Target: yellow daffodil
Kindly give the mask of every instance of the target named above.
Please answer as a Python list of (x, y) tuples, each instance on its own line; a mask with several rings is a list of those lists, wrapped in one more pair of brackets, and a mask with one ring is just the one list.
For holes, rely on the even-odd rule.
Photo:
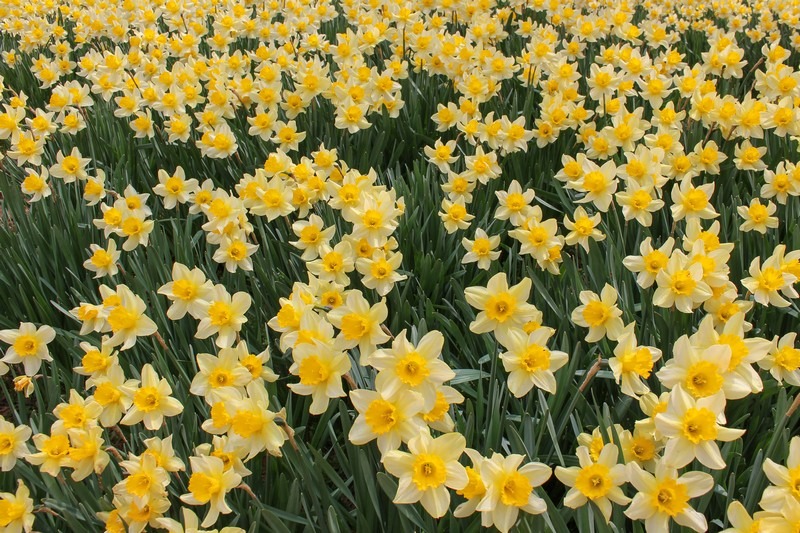
[(495, 452), (491, 457), (483, 460), (480, 467), (480, 476), (486, 488), (486, 492), (476, 509), (491, 518), (486, 520), (503, 533), (508, 532), (516, 522), (520, 511), (532, 514), (543, 514), (546, 510), (546, 505), (543, 499), (535, 494), (534, 489), (540, 486), (552, 476), (551, 468), (541, 463), (531, 462), (521, 465), (524, 459), (523, 455), (511, 454), (505, 457)]
[(716, 441), (728, 442), (737, 439), (746, 431), (728, 428), (720, 425), (726, 421), (724, 416), (725, 400), (724, 395), (721, 391), (711, 396), (695, 399), (685, 391), (679, 384), (671, 391), (666, 411), (657, 415), (655, 419), (656, 426), (660, 433), (668, 439), (663, 457), (663, 461), (677, 468), (683, 467), (695, 459), (708, 468), (719, 470), (726, 466), (722, 458)]
[(707, 519), (689, 505), (689, 500), (700, 496), (710, 491), (714, 485), (713, 479), (709, 474), (701, 472), (687, 472), (679, 477), (676, 469), (661, 461), (653, 474), (643, 470), (637, 463), (631, 463), (627, 466), (629, 481), (638, 491), (624, 514), (633, 520), (643, 520), (648, 531), (668, 532), (670, 519), (678, 524), (700, 532), (707, 531)]
[(0, 331), (0, 341), (10, 345), (2, 359), (3, 363), (17, 364), (22, 362), (26, 376), (34, 376), (39, 370), (43, 362), (49, 362), (53, 360), (49, 352), (47, 345), (54, 340), (56, 334), (54, 329), (46, 325), (37, 328), (33, 323), (22, 322), (18, 329), (9, 329)]
[(597, 505), (606, 521), (609, 522), (612, 510), (612, 502), (621, 505), (627, 505), (630, 501), (619, 487), (627, 481), (627, 472), (624, 465), (618, 463), (619, 450), (615, 444), (606, 444), (600, 453), (597, 461), (593, 461), (589, 454), (589, 450), (584, 446), (579, 447), (576, 452), (580, 466), (567, 468), (559, 466), (555, 467), (555, 476), (570, 489), (564, 499), (564, 505), (571, 508), (576, 508), (586, 505), (590, 501)]
[(394, 397), (384, 396), (381, 391), (374, 391), (359, 389), (350, 392), (350, 398), (359, 414), (352, 426), (348, 436), (349, 440), (355, 445), (363, 445), (373, 440), (377, 440), (378, 447), (382, 454), (399, 448), (402, 442), (407, 442), (412, 438), (418, 435), (425, 425), (421, 417), (424, 404), (424, 399), (420, 394), (412, 391), (402, 391)]
[(190, 457), (190, 461), (192, 473), (188, 483), (188, 493), (181, 496), (181, 501), (190, 505), (199, 505), (210, 504), (209, 510), (201, 525), (208, 528), (217, 522), (219, 514), (230, 514), (232, 510), (225, 501), (226, 494), (241, 482), (241, 476), (233, 470), (225, 470), (223, 461), (218, 458), (209, 456), (203, 457)]
[(489, 280), (486, 287), (470, 287), (465, 290), (465, 296), (469, 304), (480, 311), (475, 319), (470, 325), (470, 330), (477, 334), (488, 332), (507, 332), (513, 328), (520, 328), (535, 314), (535, 308), (527, 302), (532, 282), (529, 278), (525, 278), (519, 283), (513, 286), (508, 285), (505, 273), (498, 273)]
[(431, 437), (429, 433), (423, 431), (408, 441), (409, 452), (394, 450), (387, 451), (383, 456), (382, 461), (387, 471), (399, 479), (398, 490), (392, 502), (399, 504), (407, 504), (419, 501), (427, 512), (435, 518), (440, 518), (449, 510), (450, 494), (447, 489), (461, 490), (467, 485), (469, 480), (465, 469), (458, 461), (466, 446), (466, 439), (459, 433), (449, 433), (436, 438)]
[(132, 425), (142, 421), (147, 429), (152, 430), (158, 429), (162, 426), (164, 418), (175, 416), (183, 412), (183, 406), (180, 401), (172, 397), (172, 389), (167, 380), (158, 376), (150, 363), (142, 367), (141, 378), (141, 383), (133, 395), (133, 404), (119, 423), (126, 425)]

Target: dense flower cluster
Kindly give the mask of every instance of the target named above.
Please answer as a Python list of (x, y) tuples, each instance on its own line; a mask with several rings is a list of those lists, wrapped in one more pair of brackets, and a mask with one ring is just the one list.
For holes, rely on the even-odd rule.
[[(58, 334), (79, 339), (78, 385), (49, 412), (49, 428), (0, 418), (0, 468), (7, 473), (24, 461), (46, 476), (79, 482), (113, 464), (122, 476), (107, 492), (108, 512), (98, 514), (107, 531), (210, 531), (233, 512), (227, 494), (246, 485), (257, 457), (282, 457), (286, 443), (296, 446), (290, 417), (267, 387), (279, 379), (269, 349), (243, 337), (257, 297), (214, 281), (211, 271), (254, 276), (266, 239), (253, 224), (285, 225), (284, 243), (305, 268), (267, 325), (289, 367), (285, 394), (310, 397), (309, 415), (324, 415), (334, 401), (352, 409), (348, 441), (360, 447), (376, 443), (383, 469), (397, 480), (396, 505), (419, 503), (435, 519), (450, 513), (461, 519), (479, 512), (481, 525), (508, 532), (521, 517), (590, 505), (606, 523), (615, 511), (655, 532), (669, 530), (671, 522), (702, 532), (710, 526), (691, 501), (725, 485), (725, 478), (709, 474), (728, 467), (720, 445), (750, 436), (725, 417), (728, 402), (756, 396), (769, 386), (800, 386), (800, 352), (794, 331), (770, 339), (747, 321), (755, 306), (792, 309), (796, 327), (800, 253), (785, 234), (800, 205), (800, 167), (795, 154), (769, 153), (774, 143), (795, 143), (800, 135), (800, 9), (792, 2), (685, 2), (403, 1), (387, 3), (352, 0), (80, 2), (44, 1), (0, 4), (5, 63), (18, 77), (1, 78), (0, 160), (33, 210), (70, 194), (81, 199), (97, 238), (82, 266), (100, 281), (98, 292), (68, 305), (79, 329)], [(408, 216), (427, 217), (452, 235), (462, 264), (492, 273), (466, 282), (462, 335), (486, 335), (511, 397), (544, 400), (575, 380), (583, 388), (602, 367), (639, 409), (636, 419), (578, 434), (574, 461), (551, 465), (504, 449), (477, 451), (456, 426), (467, 402), (458, 385), (450, 333), (413, 323), (392, 332), (387, 296), (428, 273), (409, 271), (398, 236)], [(310, 146), (304, 115), (332, 123), (343, 139), (420, 112), (435, 105), (419, 160), (438, 181), (438, 213), (408, 213), (403, 197), (379, 168), (351, 169), (335, 139)], [(202, 160), (242, 160), (245, 143), (265, 147), (258, 166), (227, 187), (162, 158), (145, 191), (111, 177), (114, 161), (97, 161), (87, 140), (98, 117), (110, 114), (131, 139), (182, 149)], [(606, 250), (608, 274), (597, 291), (581, 289), (566, 332), (600, 354), (584, 376), (567, 375), (576, 352), (548, 324), (566, 323), (531, 304), (535, 281), (563, 275), (566, 255), (583, 262), (597, 249)], [(753, 517), (738, 500), (727, 508), (732, 531), (788, 531), (800, 528), (800, 439), (794, 438), (785, 467), (767, 457), (762, 470), (770, 482)], [(209, 253), (171, 262), (169, 280), (153, 281), (146, 295), (121, 282), (126, 257), (148, 247), (153, 230), (167, 218), (189, 225), (196, 219)], [(37, 379), (52, 360), (53, 327), (26, 322), (0, 332), (5, 348), (0, 374), (15, 373), (14, 387), (26, 397), (52, 384)], [(205, 351), (177, 347), (193, 361), (188, 381), (150, 363), (134, 366), (125, 356), (149, 336), (168, 349), (156, 323), (188, 323)], [(557, 148), (559, 162), (547, 197), (527, 176), (504, 175), (504, 163), (530, 151)], [(35, 506), (21, 478), (16, 493), (0, 493), (0, 526), (6, 531), (32, 531)], [(181, 458), (162, 427), (183, 412), (192, 395), (201, 399), (195, 448)], [(697, 327), (679, 333), (670, 347), (643, 344), (637, 314), (645, 309)], [(730, 263), (749, 231), (785, 240), (760, 256), (746, 257), (747, 277), (732, 275)], [(452, 90), (451, 99), (426, 102), (413, 77), (428, 76)], [(110, 443), (125, 436), (121, 425), (152, 435), (125, 457)], [(719, 189), (734, 178), (745, 183), (738, 206), (719, 196)], [(541, 487), (552, 478), (564, 486), (564, 499), (553, 503)], [(679, 41), (691, 33), (704, 46), (687, 52)], [(505, 102), (518, 98), (532, 104), (504, 115)], [(638, 310), (629, 305), (632, 289), (642, 293)]]

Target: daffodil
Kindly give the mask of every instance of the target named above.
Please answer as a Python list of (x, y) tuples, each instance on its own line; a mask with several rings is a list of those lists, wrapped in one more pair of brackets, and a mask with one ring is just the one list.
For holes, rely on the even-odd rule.
[(74, 147), (70, 153), (66, 156), (59, 150), (56, 155), (56, 163), (50, 167), (50, 175), (57, 178), (63, 179), (65, 183), (70, 183), (79, 180), (83, 180), (87, 179), (88, 175), (85, 169), (91, 159), (82, 157), (81, 153), (78, 147)]
[(181, 496), (181, 501), (190, 505), (199, 505), (210, 504), (209, 510), (201, 525), (207, 527), (214, 525), (220, 514), (230, 514), (232, 510), (225, 501), (226, 494), (241, 482), (241, 476), (233, 470), (225, 470), (223, 462), (219, 458), (209, 456), (201, 457), (195, 456), (190, 458), (192, 474), (189, 480), (188, 487), (189, 492)]
[(371, 258), (360, 258), (356, 260), (355, 267), (362, 276), (362, 283), (369, 289), (374, 289), (381, 296), (387, 295), (394, 287), (395, 283), (407, 279), (407, 275), (397, 272), (401, 265), (403, 255), (399, 252), (390, 252), (386, 253), (381, 250), (376, 250)]
[(159, 525), (157, 521), (165, 514), (170, 507), (170, 500), (164, 495), (152, 498), (146, 502), (142, 502), (124, 494), (115, 496), (112, 502), (119, 513), (126, 525), (129, 533), (139, 533), (145, 529), (148, 525), (155, 527)]
[(614, 375), (616, 382), (621, 385), (621, 392), (629, 396), (637, 397), (650, 391), (646, 381), (650, 376), (654, 365), (662, 356), (661, 350), (648, 346), (639, 346), (635, 333), (633, 322), (625, 327), (617, 340), (617, 345), (614, 350), (614, 356), (608, 359), (608, 364)]
[(74, 389), (71, 389), (69, 395), (69, 401), (60, 403), (52, 410), (57, 419), (55, 423), (51, 426), (51, 431), (60, 432), (64, 430), (77, 429), (84, 430), (97, 425), (97, 420), (102, 412), (102, 407), (90, 397), (85, 399)]
[(520, 511), (532, 514), (543, 514), (546, 510), (545, 500), (535, 494), (534, 489), (540, 486), (552, 476), (551, 468), (541, 463), (531, 462), (522, 465), (524, 457), (518, 454), (511, 454), (505, 457), (495, 452), (491, 457), (483, 460), (480, 466), (480, 476), (486, 488), (486, 492), (476, 509), (489, 517), (486, 522), (490, 522), (499, 530), (504, 533), (508, 532), (516, 522)]
[(172, 389), (167, 380), (158, 376), (150, 363), (142, 367), (141, 378), (141, 383), (133, 395), (133, 404), (119, 423), (126, 425), (132, 425), (142, 421), (147, 429), (152, 430), (159, 429), (163, 424), (164, 418), (175, 416), (183, 412), (183, 406), (180, 401), (172, 397)]
[[(182, 507), (182, 523), (172, 518), (160, 517), (155, 520), (158, 528), (164, 529), (169, 533), (202, 533), (200, 521), (196, 514), (190, 508)], [(245, 533), (244, 529), (232, 526), (227, 526), (220, 529), (218, 533)]]
[(596, 462), (590, 457), (588, 448), (581, 446), (576, 451), (580, 466), (567, 468), (559, 466), (555, 467), (555, 476), (563, 483), (570, 488), (564, 499), (564, 505), (571, 508), (578, 508), (591, 501), (599, 508), (607, 523), (610, 519), (612, 510), (612, 502), (621, 505), (627, 505), (631, 500), (624, 495), (620, 486), (627, 481), (627, 473), (624, 465), (618, 463), (619, 450), (615, 444), (605, 444)]
[(674, 306), (678, 311), (685, 313), (691, 313), (694, 308), (699, 307), (701, 303), (709, 299), (712, 294), (711, 289), (707, 283), (703, 281), (703, 266), (698, 263), (690, 263), (688, 258), (679, 250), (675, 250), (664, 268), (660, 270), (656, 276), (657, 288), (653, 296), (653, 304), (658, 307), (669, 308)]
[(668, 439), (662, 460), (679, 469), (695, 459), (708, 468), (719, 470), (726, 466), (716, 441), (728, 442), (741, 437), (746, 431), (728, 428), (721, 425), (725, 422), (724, 412), (725, 404), (724, 394), (720, 391), (713, 395), (696, 400), (684, 390), (679, 384), (671, 391), (666, 411), (655, 416), (656, 428)]
[(767, 528), (768, 518), (779, 518), (773, 514), (765, 511), (761, 512), (757, 512), (751, 517), (743, 505), (739, 501), (735, 500), (728, 506), (727, 512), (728, 522), (732, 526), (719, 533), (750, 533), (754, 531), (762, 531)]
[(625, 463), (635, 462), (647, 470), (652, 471), (655, 467), (656, 463), (661, 460), (660, 453), (663, 447), (662, 441), (655, 438), (653, 434), (647, 431), (640, 426), (635, 428), (633, 432), (626, 430), (619, 434), (620, 445)]
[(498, 259), (501, 253), (496, 249), (500, 243), (500, 236), (489, 236), (483, 229), (479, 228), (476, 231), (474, 240), (470, 240), (465, 237), (462, 240), (462, 246), (468, 251), (461, 260), (462, 264), (477, 263), (478, 268), (484, 270), (488, 270), (492, 262)]
[(508, 350), (499, 355), (505, 369), (509, 373), (508, 384), (509, 389), (514, 396), (519, 398), (529, 393), (532, 388), (536, 387), (552, 394), (556, 394), (556, 383), (554, 372), (564, 366), (568, 360), (568, 356), (565, 352), (548, 349), (547, 344), (554, 332), (551, 328), (537, 328), (529, 334), (522, 329), (513, 329), (501, 334), (497, 333), (498, 341)]
[(195, 318), (200, 319), (204, 304), (210, 296), (213, 285), (211, 281), (207, 280), (202, 271), (198, 268), (191, 269), (176, 261), (172, 267), (172, 280), (159, 288), (158, 293), (166, 296), (174, 303), (166, 310), (167, 317), (173, 320), (178, 320), (188, 313)]
[(177, 204), (183, 204), (189, 201), (191, 195), (197, 192), (198, 188), (198, 181), (194, 178), (186, 180), (184, 169), (178, 165), (172, 175), (169, 175), (166, 170), (160, 168), (157, 174), (159, 184), (154, 187), (153, 192), (163, 198), (163, 204), (165, 209), (171, 209), (175, 208)]
[(328, 406), (330, 399), (345, 396), (342, 386), (342, 376), (350, 370), (351, 366), (350, 359), (344, 352), (335, 350), (331, 344), (316, 339), (311, 343), (304, 343), (297, 346), (292, 350), (293, 363), (288, 371), (300, 378), (300, 382), (287, 385), (293, 392), (300, 395), (312, 395), (312, 402), (309, 412), (314, 415), (324, 413)]
[(290, 243), (294, 246), (303, 251), (301, 258), (307, 261), (318, 258), (323, 247), (327, 245), (334, 233), (335, 227), (324, 228), (324, 223), (321, 218), (316, 215), (311, 215), (308, 221), (299, 221), (294, 223), (292, 227), (294, 232), (300, 240)]
[(43, 361), (49, 362), (53, 360), (49, 352), (47, 345), (54, 340), (56, 335), (54, 329), (46, 325), (37, 328), (34, 324), (22, 321), (18, 329), (9, 329), (0, 331), (0, 341), (10, 345), (1, 361), (10, 364), (22, 363), (26, 375), (33, 376), (40, 370)]
[(393, 397), (384, 395), (381, 391), (374, 391), (359, 389), (350, 392), (350, 398), (359, 414), (352, 426), (348, 436), (349, 440), (355, 445), (363, 445), (373, 440), (377, 440), (378, 447), (382, 454), (399, 448), (402, 442), (407, 442), (418, 434), (424, 427), (424, 423), (421, 417), (424, 404), (424, 399), (420, 394), (412, 391), (402, 391)]
[(572, 311), (571, 319), (576, 325), (589, 328), (586, 338), (586, 342), (596, 342), (607, 336), (611, 340), (616, 340), (622, 333), (624, 326), (621, 316), (622, 312), (617, 305), (617, 291), (610, 284), (605, 284), (599, 296), (591, 291), (581, 291), (579, 298), (582, 304)]
[(778, 227), (779, 223), (778, 217), (773, 216), (777, 208), (776, 205), (768, 201), (765, 206), (758, 198), (753, 198), (748, 206), (738, 206), (737, 211), (744, 221), (739, 228), (742, 232), (756, 231), (762, 234), (766, 233), (767, 229), (773, 229)]
[(102, 331), (111, 332), (112, 336), (108, 340), (108, 345), (112, 347), (119, 346), (119, 350), (126, 350), (134, 346), (138, 337), (151, 335), (157, 331), (157, 326), (151, 319), (144, 314), (147, 307), (143, 300), (135, 294), (125, 285), (121, 284), (116, 287), (115, 293), (118, 303), (111, 308), (107, 315), (105, 324)]
[(27, 444), (32, 432), (31, 428), (23, 424), (17, 426), (0, 416), (0, 471), (7, 472), (13, 469), (18, 459), (23, 458), (28, 455), (29, 451)]
[(768, 458), (764, 460), (763, 470), (771, 484), (764, 491), (759, 506), (766, 511), (780, 513), (788, 501), (792, 500), (797, 501), (798, 497), (798, 485), (800, 485), (800, 437), (793, 437), (789, 444), (789, 452), (785, 466), (780, 465)]
[(436, 400), (432, 408), (422, 414), (423, 421), (432, 429), (445, 433), (452, 432), (455, 426), (455, 423), (450, 413), (451, 405), (464, 403), (464, 396), (453, 387), (441, 385), (436, 392)]
[(474, 219), (474, 215), (468, 213), (464, 200), (460, 198), (454, 201), (443, 199), (441, 205), (442, 211), (438, 214), (445, 228), (448, 233), (454, 233), (459, 230), (468, 229), (470, 221)]
[(35, 518), (34, 513), (34, 502), (30, 495), (30, 491), (20, 478), (17, 481), (17, 489), (15, 493), (4, 492), (0, 493), (0, 525), (6, 533), (19, 533), (23, 531), (27, 533), (32, 531)]
[[(229, 434), (235, 446), (242, 446), (248, 460), (265, 450), (271, 455), (278, 456), (283, 455), (280, 449), (288, 437), (286, 431), (277, 423), (275, 419), (285, 419), (285, 411), (274, 412), (269, 409), (269, 397), (263, 383), (252, 382), (246, 386), (246, 395), (240, 398), (236, 398), (230, 401), (230, 413), (228, 422), (230, 426)], [(215, 410), (212, 406), (212, 417)]]
[(687, 472), (679, 477), (676, 469), (664, 461), (660, 461), (653, 475), (634, 463), (627, 464), (629, 481), (638, 491), (624, 514), (633, 520), (644, 520), (646, 529), (655, 532), (668, 532), (670, 520), (674, 520), (678, 524), (699, 532), (707, 531), (707, 522), (705, 517), (690, 506), (689, 500), (703, 495), (711, 490), (714, 484), (713, 478), (709, 474), (701, 472)]
[(601, 216), (599, 212), (590, 217), (580, 205), (575, 211), (573, 215), (574, 221), (570, 220), (568, 216), (565, 216), (564, 221), (565, 228), (570, 231), (565, 238), (566, 245), (573, 245), (578, 244), (588, 253), (590, 239), (598, 242), (602, 241), (607, 237), (597, 227), (601, 221)]
[(764, 306), (787, 307), (791, 304), (787, 298), (798, 298), (798, 294), (793, 285), (797, 279), (794, 275), (782, 269), (775, 256), (771, 256), (761, 265), (761, 257), (754, 257), (747, 272), (751, 275), (741, 281), (742, 285), (752, 293), (756, 302)]
[(210, 292), (207, 300), (202, 301), (201, 319), (196, 331), (195, 338), (204, 339), (216, 334), (217, 336), (215, 343), (218, 347), (223, 348), (232, 346), (242, 326), (247, 320), (245, 315), (252, 303), (250, 294), (240, 291), (231, 296), (222, 284), (216, 284)]
[(38, 452), (28, 454), (25, 458), (30, 464), (39, 466), (40, 471), (54, 477), (58, 476), (62, 468), (68, 465), (69, 455), (71, 448), (67, 432), (64, 429), (59, 432), (54, 432), (49, 435), (42, 433), (35, 434), (33, 437), (33, 442)]
[(642, 242), (639, 248), (641, 256), (634, 255), (626, 256), (623, 260), (623, 265), (630, 271), (637, 274), (637, 284), (641, 287), (646, 289), (652, 286), (661, 270), (665, 269), (668, 263), (675, 242), (672, 237), (668, 238), (659, 248), (654, 248), (651, 241), (651, 237), (647, 237)]
[(382, 461), (387, 471), (399, 479), (398, 490), (392, 502), (399, 504), (407, 504), (419, 501), (427, 512), (435, 518), (443, 517), (449, 508), (450, 496), (448, 488), (458, 490), (463, 489), (469, 481), (465, 468), (458, 461), (466, 446), (466, 439), (459, 433), (449, 433), (436, 438), (431, 437), (429, 433), (424, 431), (408, 441), (409, 452), (394, 450), (387, 451), (383, 456)]
[(392, 396), (403, 390), (410, 390), (420, 393), (424, 400), (423, 411), (428, 412), (433, 408), (437, 398), (437, 390), (445, 382), (455, 377), (455, 373), (440, 358), (444, 341), (443, 335), (437, 331), (431, 331), (424, 335), (415, 346), (406, 337), (406, 330), (402, 330), (393, 341), (391, 349), (381, 349), (374, 352), (369, 359), (369, 364), (379, 371), (374, 386), (388, 396)]
[(246, 271), (253, 271), (253, 263), (251, 257), (258, 249), (258, 245), (252, 244), (246, 241), (246, 236), (242, 234), (231, 237), (223, 237), (220, 247), (216, 250), (213, 256), (214, 261), (223, 264), (228, 272), (235, 272), (239, 269)]
[(472, 332), (478, 334), (488, 332), (507, 332), (513, 328), (520, 328), (532, 317), (536, 310), (527, 300), (529, 296), (532, 282), (529, 278), (524, 278), (520, 283), (509, 287), (505, 273), (498, 273), (489, 280), (486, 287), (470, 287), (465, 290), (465, 296), (469, 304), (480, 311), (469, 327)]
[(340, 347), (344, 349), (359, 347), (361, 365), (366, 364), (370, 354), (374, 351), (376, 347), (388, 341), (390, 337), (383, 331), (382, 326), (388, 314), (388, 310), (383, 299), (379, 302), (371, 306), (361, 293), (353, 291), (347, 296), (345, 304), (326, 313), (328, 321), (340, 330), (339, 338)]
[(684, 178), (679, 185), (673, 186), (671, 196), (673, 203), (671, 207), (672, 216), (675, 221), (686, 219), (688, 220), (696, 218), (705, 219), (712, 219), (719, 216), (710, 200), (715, 188), (713, 183), (701, 185), (697, 187), (693, 185), (690, 179)]
[[(462, 518), (470, 516), (475, 512), (478, 505), (486, 493), (486, 488), (481, 477), (481, 466), (484, 459), (475, 449), (465, 448), (464, 451), (470, 459), (472, 466), (467, 466), (465, 469), (467, 475), (468, 483), (461, 489), (457, 490), (457, 494), (464, 497), (467, 501), (461, 504), (454, 510), (453, 515), (458, 518)], [(491, 527), (492, 521), (490, 513), (481, 513), (481, 523), (483, 527)]]
[(791, 332), (779, 338), (776, 336), (770, 349), (765, 357), (758, 363), (760, 367), (766, 370), (780, 383), (784, 381), (795, 386), (800, 386), (800, 348), (795, 347), (797, 333)]
[(671, 389), (680, 385), (683, 391), (695, 398), (704, 398), (714, 396), (721, 391), (726, 398), (729, 391), (734, 396), (736, 389), (730, 387), (731, 383), (726, 383), (725, 377), (731, 362), (731, 351), (729, 346), (719, 345), (714, 345), (703, 348), (693, 346), (689, 337), (685, 335), (677, 340), (673, 348), (673, 356), (657, 373), (657, 377), (665, 387)]
[(93, 473), (100, 475), (104, 471), (110, 460), (109, 454), (103, 449), (106, 444), (103, 438), (103, 429), (98, 426), (93, 426), (86, 429), (70, 429), (68, 433), (71, 446), (68, 457), (67, 466), (73, 469), (71, 477), (74, 481), (81, 481)]
[(91, 399), (103, 408), (98, 418), (99, 423), (104, 427), (111, 427), (117, 424), (133, 403), (133, 397), (139, 381), (131, 379), (126, 380), (123, 369), (116, 363), (104, 373), (95, 375), (88, 379), (86, 383), (87, 388), (94, 387)]
[(494, 218), (501, 220), (508, 220), (513, 226), (519, 226), (530, 216), (532, 208), (530, 204), (535, 197), (535, 193), (533, 189), (522, 190), (521, 186), (517, 180), (512, 180), (507, 191), (498, 191), (495, 193), (499, 201), (499, 205), (495, 213)]
[(26, 175), (20, 187), (22, 192), (30, 196), (29, 202), (35, 202), (52, 195), (52, 190), (48, 182), (48, 174), (47, 170), (43, 168), (38, 172), (29, 168), (26, 171)]
[(233, 348), (222, 348), (217, 356), (205, 353), (196, 354), (196, 359), (198, 367), (198, 372), (194, 377), (190, 386), (190, 393), (199, 396), (204, 397), (209, 404), (213, 404), (225, 398), (230, 388), (236, 388), (243, 392), (246, 385), (251, 381), (252, 377), (245, 367), (240, 364), (238, 352)]

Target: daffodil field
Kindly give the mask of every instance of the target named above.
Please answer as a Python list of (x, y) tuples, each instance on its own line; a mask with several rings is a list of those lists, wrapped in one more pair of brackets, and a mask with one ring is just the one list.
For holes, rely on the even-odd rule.
[(171, 533), (482, 531), (573, 532), (800, 532), (800, 127), (800, 4), (795, 0), (709, 2), (660, 0), (143, 0), (0, 0), (0, 531)]

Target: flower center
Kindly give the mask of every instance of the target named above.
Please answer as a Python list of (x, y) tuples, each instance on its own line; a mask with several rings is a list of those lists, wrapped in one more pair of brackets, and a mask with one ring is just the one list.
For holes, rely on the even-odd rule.
[(651, 460), (655, 455), (655, 446), (651, 440), (643, 437), (635, 437), (629, 449), (639, 462), (645, 462)]
[(65, 435), (54, 435), (48, 439), (41, 449), (50, 459), (58, 459), (66, 457), (70, 449), (69, 441)]
[(696, 398), (700, 398), (710, 396), (718, 392), (723, 387), (724, 379), (720, 373), (718, 367), (712, 363), (707, 361), (699, 361), (691, 366), (687, 371), (684, 383), (686, 390)]
[(776, 291), (782, 288), (784, 284), (783, 273), (779, 270), (771, 267), (763, 270), (759, 279), (759, 288), (770, 292), (772, 291)]
[(595, 170), (589, 172), (584, 176), (583, 183), (584, 188), (591, 193), (597, 194), (603, 191), (606, 186), (606, 177), (599, 171)]
[(391, 265), (385, 260), (380, 260), (374, 262), (371, 267), (371, 273), (374, 278), (379, 279), (385, 279), (392, 273), (393, 269)]
[(330, 366), (316, 355), (303, 358), (299, 365), (298, 374), (302, 384), (311, 386), (318, 385), (327, 381), (331, 374), (331, 370)]
[(520, 360), (521, 367), (527, 372), (530, 373), (549, 369), (550, 363), (550, 350), (539, 345), (534, 345), (527, 346)]
[(668, 257), (663, 253), (655, 249), (644, 257), (644, 262), (646, 271), (651, 274), (656, 274), (662, 270), (668, 263)]
[(693, 189), (686, 193), (684, 200), (684, 206), (690, 211), (700, 211), (705, 208), (708, 202), (708, 197), (704, 191), (700, 189)]
[(0, 456), (10, 454), (13, 449), (14, 442), (9, 434), (0, 434)]
[(208, 315), (212, 325), (219, 327), (230, 324), (233, 318), (233, 313), (231, 306), (221, 301), (215, 301), (209, 306)]
[(590, 301), (583, 310), (583, 317), (589, 325), (591, 327), (599, 327), (606, 323), (611, 317), (611, 310), (609, 306), (599, 301)]
[(777, 365), (786, 371), (792, 372), (800, 368), (800, 349), (789, 346), (784, 346), (775, 353), (775, 364)]
[(400, 422), (401, 418), (400, 414), (394, 404), (382, 399), (377, 399), (370, 403), (365, 413), (365, 421), (375, 435), (381, 435), (386, 433), (394, 428)]
[(20, 357), (34, 356), (38, 350), (39, 343), (35, 336), (31, 335), (20, 335), (13, 344), (14, 349)]
[(111, 310), (107, 319), (112, 331), (116, 333), (116, 332), (124, 330), (130, 330), (135, 328), (138, 321), (137, 314), (120, 305)]
[(87, 420), (86, 413), (83, 407), (79, 405), (68, 405), (61, 412), (59, 418), (64, 421), (64, 426), (66, 429), (79, 428), (83, 428)]
[(755, 203), (748, 208), (748, 213), (750, 217), (754, 223), (759, 224), (765, 222), (768, 217), (768, 212), (767, 207), (759, 203)]
[(370, 325), (367, 319), (360, 315), (355, 313), (351, 313), (344, 316), (341, 323), (341, 330), (345, 338), (349, 340), (359, 339), (366, 335), (370, 329)]
[(513, 314), (517, 305), (515, 300), (508, 292), (503, 292), (497, 295), (492, 296), (488, 299), (485, 310), (488, 318), (502, 323), (509, 319)]
[(121, 394), (111, 382), (105, 382), (97, 386), (92, 397), (102, 406), (107, 406), (115, 403), (119, 401)]
[(412, 387), (416, 387), (426, 379), (430, 374), (430, 370), (427, 361), (416, 352), (411, 352), (397, 362), (395, 369), (397, 375), (401, 382)]
[(212, 388), (217, 388), (230, 386), (233, 379), (233, 374), (228, 370), (219, 368), (212, 371), (209, 375), (209, 383)]
[(652, 496), (652, 504), (658, 511), (674, 517), (681, 513), (686, 508), (689, 497), (687, 489), (683, 484), (679, 484), (675, 479), (665, 479), (658, 485), (657, 489)]
[(636, 348), (638, 349), (626, 351), (620, 358), (622, 373), (632, 372), (646, 379), (649, 377), (653, 367), (653, 363), (650, 351), (644, 347)]
[(197, 291), (197, 285), (193, 282), (187, 279), (178, 279), (173, 284), (173, 294), (182, 300), (189, 301), (195, 298)]
[(593, 500), (604, 497), (612, 488), (611, 480), (609, 475), (610, 471), (608, 467), (602, 464), (596, 463), (581, 469), (576, 480), (575, 487), (588, 498)]
[(412, 480), (418, 489), (422, 491), (441, 486), (446, 481), (446, 468), (443, 460), (438, 455), (422, 453), (418, 455), (415, 459), (412, 469)]
[(696, 282), (688, 270), (678, 270), (672, 276), (670, 285), (673, 292), (678, 295), (685, 296), (691, 295), (696, 286)]
[(500, 486), (500, 498), (503, 504), (509, 506), (521, 507), (527, 505), (530, 495), (533, 490), (533, 486), (527, 478), (515, 470), (514, 472), (508, 474)]
[(469, 500), (481, 497), (486, 493), (486, 489), (478, 471), (471, 467), (466, 467), (466, 469), (468, 480), (468, 484), (462, 489), (457, 491), (457, 494), (463, 496)]
[(151, 475), (146, 472), (139, 472), (128, 477), (125, 482), (125, 486), (128, 491), (135, 496), (144, 497), (148, 492), (151, 486), (153, 480)]
[(200, 472), (196, 472), (190, 477), (188, 489), (195, 498), (202, 503), (206, 503), (209, 501), (221, 491), (221, 486), (220, 482), (216, 477)]
[(246, 410), (242, 410), (236, 412), (231, 421), (231, 429), (238, 435), (244, 438), (248, 438), (261, 431), (264, 425), (264, 420), (260, 412)]
[(138, 410), (146, 413), (154, 411), (158, 409), (161, 402), (161, 395), (156, 387), (146, 386), (137, 390), (134, 395), (134, 404)]
[(689, 408), (684, 414), (682, 420), (682, 434), (686, 439), (695, 444), (705, 441), (715, 440), (717, 435), (716, 417), (712, 411), (706, 408)]

